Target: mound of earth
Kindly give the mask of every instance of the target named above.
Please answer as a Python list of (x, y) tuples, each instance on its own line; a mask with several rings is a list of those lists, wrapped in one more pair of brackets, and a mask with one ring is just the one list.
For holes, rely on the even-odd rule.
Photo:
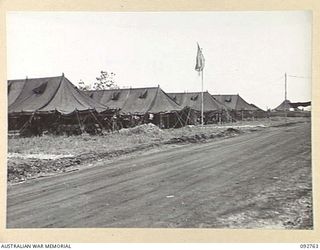
[(138, 134), (160, 134), (164, 132), (157, 126), (151, 123), (147, 123), (149, 124), (144, 124), (130, 128), (127, 128), (119, 130), (119, 133), (127, 135)]

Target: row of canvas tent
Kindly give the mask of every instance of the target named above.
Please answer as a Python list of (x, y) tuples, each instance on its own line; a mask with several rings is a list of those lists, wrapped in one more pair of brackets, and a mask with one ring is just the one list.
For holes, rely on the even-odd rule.
[[(201, 115), (201, 92), (165, 93), (159, 86), (155, 88), (135, 88), (119, 89), (99, 90), (87, 91), (86, 93), (96, 101), (102, 103), (111, 108), (119, 110), (123, 116), (127, 115), (131, 120), (133, 115), (137, 114), (141, 115), (146, 114), (159, 114), (155, 121), (149, 120), (163, 128), (182, 126), (189, 124), (199, 124)], [(267, 113), (252, 104), (248, 104), (245, 100), (238, 95), (212, 95), (207, 91), (203, 93), (204, 120), (206, 124), (211, 123), (231, 122), (256, 117), (265, 117)], [(146, 116), (145, 122), (148, 121), (148, 116)], [(173, 119), (168, 119), (172, 116)]]
[[(201, 101), (201, 93), (197, 92), (189, 93), (165, 93), (160, 87), (138, 88), (103, 90), (81, 91), (77, 88), (62, 74), (63, 76), (53, 77), (12, 80), (8, 80), (8, 110), (9, 130), (19, 130), (34, 134), (39, 134), (46, 130), (56, 133), (81, 133), (85, 131), (95, 133), (103, 128), (110, 130), (133, 126), (144, 123), (153, 123), (162, 128), (179, 127), (189, 124), (195, 124), (200, 121)], [(253, 105), (247, 103), (238, 95), (211, 95), (207, 92), (203, 92), (204, 106), (205, 123), (225, 122), (237, 120), (241, 111), (241, 118), (248, 116), (253, 116), (263, 111)]]

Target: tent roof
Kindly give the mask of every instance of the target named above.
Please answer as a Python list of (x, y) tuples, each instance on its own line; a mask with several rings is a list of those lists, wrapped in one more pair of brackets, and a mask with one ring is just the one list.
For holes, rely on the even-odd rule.
[(252, 105), (246, 102), (243, 98), (238, 95), (212, 95), (213, 97), (225, 105), (233, 110), (246, 110), (253, 111), (262, 110), (260, 109), (254, 105)]
[(100, 90), (87, 91), (88, 95), (95, 100), (113, 109), (120, 109), (122, 113), (127, 114), (136, 114), (155, 113), (177, 111), (182, 110), (182, 107), (175, 102), (159, 87), (150, 87), (146, 88), (136, 88), (122, 89)]
[(250, 105), (255, 108), (257, 109), (255, 110), (261, 110), (264, 111), (258, 107), (254, 104), (251, 103)]
[(9, 114), (18, 113), (31, 113), (35, 112), (40, 113), (48, 113), (57, 111), (62, 114), (70, 114), (76, 111), (84, 111), (95, 110), (98, 112), (106, 111), (107, 107), (93, 100), (76, 88), (67, 78), (63, 76), (41, 78), (37, 78), (21, 80), (10, 80), (13, 85), (15, 81), (17, 86), (19, 82), (23, 81), (25, 82), (19, 94), (13, 103), (8, 107)]
[[(201, 111), (201, 92), (185, 92), (183, 93), (168, 93), (168, 95), (180, 105), (183, 107), (189, 107), (194, 110)], [(208, 92), (203, 92), (203, 96), (204, 102), (203, 101), (204, 107), (204, 112), (206, 112), (218, 110), (227, 110), (228, 108), (224, 105), (211, 96)]]
[(292, 109), (291, 102), (288, 100), (284, 100), (281, 104), (274, 109), (274, 110), (278, 111), (282, 111), (289, 110), (291, 107)]
[(25, 79), (20, 79), (22, 80), (8, 80), (8, 106), (10, 106), (17, 98), (20, 94), (23, 88), (25, 83)]

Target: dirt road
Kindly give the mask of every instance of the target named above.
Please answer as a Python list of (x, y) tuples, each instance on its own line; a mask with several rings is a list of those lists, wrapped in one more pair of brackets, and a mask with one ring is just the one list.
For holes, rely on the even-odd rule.
[(300, 123), (287, 127), (269, 128), (262, 130), (212, 142), (164, 147), (138, 155), (107, 162), (98, 162), (92, 167), (75, 172), (32, 181), (8, 187), (7, 216), (7, 228), (62, 227), (198, 227), (221, 228), (235, 227), (246, 228), (312, 228), (310, 123)]

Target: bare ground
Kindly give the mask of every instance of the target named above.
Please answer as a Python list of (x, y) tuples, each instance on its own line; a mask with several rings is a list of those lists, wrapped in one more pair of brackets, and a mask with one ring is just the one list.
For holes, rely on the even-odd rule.
[[(284, 122), (282, 118), (273, 117), (272, 120), (267, 119), (220, 125), (207, 125), (202, 128), (199, 126), (189, 126), (178, 129), (174, 129), (162, 130), (155, 126), (148, 125), (144, 125), (129, 129), (120, 130), (119, 132), (109, 133), (102, 136), (91, 136), (85, 134), (81, 136), (48, 136), (25, 138), (9, 138), (8, 167), (8, 171), (7, 180), (9, 184), (23, 182), (29, 179), (40, 178), (66, 172), (75, 171), (81, 168), (91, 165), (92, 161), (109, 159), (143, 151), (149, 150), (153, 148), (169, 144), (199, 143), (211, 140), (218, 140), (238, 135), (247, 132), (253, 132), (268, 127), (283, 126)], [(309, 121), (309, 118), (289, 118), (287, 124)]]
[(235, 136), (246, 131), (255, 131), (261, 129), (265, 125), (247, 125), (231, 127), (227, 126), (218, 127), (216, 126), (207, 126), (203, 128), (197, 127), (187, 127), (175, 130), (162, 130), (151, 124), (133, 128), (121, 130), (119, 133), (108, 134), (104, 136), (91, 136), (87, 135), (81, 136), (64, 137), (50, 136), (26, 138), (19, 138), (9, 139), (8, 166), (8, 182), (11, 183), (23, 182), (28, 179), (33, 179), (65, 172), (73, 171), (86, 166), (92, 161), (109, 159), (141, 151), (149, 150), (153, 148), (169, 144), (194, 143), (204, 142), (208, 140), (218, 139)]
[(282, 228), (309, 229), (313, 228), (312, 209), (311, 154), (310, 121), (287, 126), (271, 127), (255, 131), (249, 131), (240, 135), (221, 140), (210, 140), (205, 143), (179, 144), (171, 144), (141, 151), (118, 158), (102, 158), (96, 162), (92, 162), (78, 171), (29, 181), (19, 184), (8, 186), (7, 216), (7, 228), (62, 227), (171, 227), (246, 228)]

